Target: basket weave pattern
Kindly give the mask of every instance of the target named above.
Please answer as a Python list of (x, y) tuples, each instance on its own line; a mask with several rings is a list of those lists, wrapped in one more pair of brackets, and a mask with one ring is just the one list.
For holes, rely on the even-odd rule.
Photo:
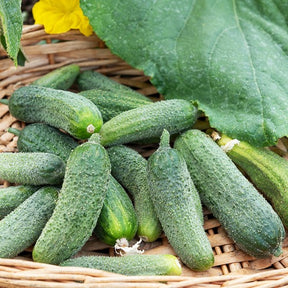
[[(279, 257), (273, 257), (265, 259), (256, 259), (242, 252), (227, 235), (217, 220), (208, 211), (204, 211), (205, 219), (204, 226), (215, 254), (215, 265), (206, 272), (194, 272), (187, 268), (183, 267), (183, 275), (179, 277), (163, 276), (152, 277), (124, 276), (93, 269), (70, 267), (65, 267), (36, 263), (31, 260), (31, 247), (13, 259), (0, 259), (0, 287), (152, 287), (275, 287), (284, 287), (288, 282), (288, 243), (286, 238), (283, 247), (283, 254)], [(102, 41), (95, 35), (86, 37), (76, 31), (55, 35), (47, 35), (39, 24), (23, 27), (22, 48), (28, 60), (24, 67), (20, 66), (16, 68), (13, 63), (0, 48), (0, 98), (8, 98), (14, 90), (33, 81), (52, 70), (68, 64), (75, 63), (79, 65), (81, 70), (94, 69), (125, 85), (132, 87), (143, 94), (154, 99), (160, 99), (161, 96), (142, 72), (133, 68), (116, 56), (112, 54)], [(21, 129), (26, 125), (11, 116), (6, 105), (0, 104), (0, 152), (17, 152), (17, 136), (7, 132), (8, 126)], [(100, 254), (114, 255), (114, 249), (91, 238), (77, 255), (96, 255)], [(142, 244), (146, 254), (175, 253), (164, 235), (154, 243)], [(285, 142), (279, 142), (278, 147), (272, 147), (287, 158), (287, 147)], [(148, 156), (154, 148), (148, 146), (139, 148), (143, 156)], [(0, 180), (0, 187), (8, 187), (10, 183)]]

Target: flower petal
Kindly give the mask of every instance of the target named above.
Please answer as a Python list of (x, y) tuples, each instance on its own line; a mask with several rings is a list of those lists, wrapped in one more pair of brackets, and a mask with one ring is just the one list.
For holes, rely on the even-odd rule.
[(42, 24), (44, 27), (46, 33), (53, 34), (64, 33), (72, 29), (79, 29), (81, 33), (87, 36), (92, 35), (93, 31), (92, 27), (90, 26), (88, 18), (84, 15), (82, 9), (80, 8), (80, 4), (79, 0), (41, 0), (34, 4), (32, 11), (34, 19), (36, 24)]

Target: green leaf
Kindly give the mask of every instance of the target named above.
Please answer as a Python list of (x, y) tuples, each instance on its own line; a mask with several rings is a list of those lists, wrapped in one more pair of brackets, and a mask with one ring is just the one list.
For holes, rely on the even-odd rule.
[(88, 18), (96, 34), (104, 40), (111, 51), (119, 56), (133, 66), (144, 71), (145, 74), (151, 76), (152, 82), (166, 99), (181, 98), (195, 101), (209, 118), (211, 126), (233, 138), (247, 141), (254, 145), (261, 146), (273, 145), (279, 138), (288, 134), (288, 57), (288, 8), (287, 1), (275, 0), (233, 0), (148, 0), (144, 1), (130, 0), (81, 0), (81, 7)]
[(23, 24), (21, 8), (21, 0), (0, 0), (0, 27), (1, 43), (11, 59), (14, 61), (15, 65), (19, 64), (18, 63), (18, 55), (22, 60), (22, 52), (20, 48), (20, 42), (22, 31)]

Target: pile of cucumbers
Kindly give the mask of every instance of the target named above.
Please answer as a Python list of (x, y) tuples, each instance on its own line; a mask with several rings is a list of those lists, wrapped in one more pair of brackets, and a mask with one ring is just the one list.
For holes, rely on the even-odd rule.
[[(179, 260), (194, 271), (206, 271), (214, 265), (214, 254), (204, 227), (202, 205), (206, 206), (219, 221), (228, 234), (243, 251), (257, 258), (280, 256), (288, 220), (287, 206), (288, 196), (288, 161), (265, 148), (256, 148), (241, 142), (226, 153), (221, 147), (233, 140), (224, 135), (216, 142), (206, 132), (193, 128), (201, 112), (194, 103), (181, 99), (153, 101), (130, 88), (120, 84), (95, 71), (80, 71), (79, 66), (72, 64), (53, 71), (26, 86), (17, 89), (9, 99), (1, 99), (0, 103), (8, 104), (11, 115), (27, 124), (22, 131), (9, 127), (8, 131), (18, 136), (17, 145), (18, 153), (0, 153), (0, 178), (16, 185), (0, 189), (0, 257), (14, 257), (33, 244), (32, 256), (34, 261), (52, 264), (95, 268), (130, 275), (180, 275), (182, 270)], [(121, 239), (131, 240), (136, 238), (149, 242), (157, 241), (163, 231), (177, 255), (147, 255), (139, 253), (117, 257), (87, 256), (73, 257), (85, 244), (92, 235), (112, 247)], [(155, 151), (146, 159), (135, 148), (140, 143), (157, 143)], [(76, 84), (80, 92), (72, 92), (71, 85)]]

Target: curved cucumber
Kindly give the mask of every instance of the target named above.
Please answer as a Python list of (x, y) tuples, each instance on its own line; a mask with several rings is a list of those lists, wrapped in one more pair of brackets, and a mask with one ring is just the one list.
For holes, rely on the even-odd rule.
[(46, 186), (41, 188), (28, 198), (14, 210), (0, 221), (0, 258), (11, 258), (16, 256), (35, 242), (39, 236), (43, 228), (51, 216), (56, 204), (59, 189), (52, 186)]
[[(280, 217), (284, 225), (288, 229), (288, 208), (287, 210), (288, 202), (288, 161), (282, 157), (268, 149), (260, 147), (252, 147), (249, 143), (241, 141), (238, 145), (234, 145), (232, 149), (226, 152), (227, 154), (237, 166), (241, 168), (246, 174), (252, 182), (262, 193), (269, 201), (272, 205), (274, 209)], [(219, 146), (223, 146), (230, 142), (232, 139), (224, 135), (223, 134), (218, 142)]]
[(63, 183), (55, 209), (51, 217), (47, 223), (35, 245), (32, 253), (34, 261), (54, 264), (58, 264), (63, 261), (69, 258), (81, 249), (92, 234), (95, 227), (102, 208), (107, 191), (111, 168), (108, 155), (105, 149), (99, 143), (99, 134), (93, 134), (88, 141), (76, 147), (71, 153), (67, 162), (67, 166)]
[(34, 123), (25, 126), (23, 130), (18, 130), (14, 128), (9, 128), (7, 132), (13, 133), (18, 136), (17, 143), (17, 148), (19, 152), (42, 152), (51, 153), (59, 156), (62, 160), (66, 162), (72, 150), (78, 146), (78, 142), (73, 138), (69, 135), (52, 126), (42, 123)]
[(65, 164), (63, 160), (59, 157), (55, 155), (50, 153), (35, 152), (28, 152), (16, 153), (9, 152), (5, 153), (0, 153), (0, 178), (8, 181), (12, 183), (24, 184), (31, 185), (56, 185), (62, 183), (65, 171)]
[(131, 91), (122, 89), (118, 90), (110, 90), (92, 89), (88, 90), (78, 93), (87, 98), (93, 102), (99, 109), (102, 115), (103, 121), (105, 122), (125, 111), (126, 111), (149, 104), (154, 103), (149, 98), (139, 93), (137, 93), (132, 90)]
[(92, 256), (84, 256), (72, 259), (67, 260), (59, 265), (62, 266), (67, 266), (82, 267), (98, 269), (103, 270), (110, 272), (118, 273), (126, 275), (181, 275), (182, 271), (181, 265), (176, 257), (172, 255), (166, 254), (160, 255), (129, 255), (121, 257)]
[(282, 252), (282, 244), (285, 234), (284, 228), (280, 219), (271, 206), (247, 179), (243, 175), (237, 168), (230, 158), (226, 154), (210, 137), (200, 130), (192, 129), (180, 135), (175, 141), (174, 147), (184, 156), (191, 176), (200, 195), (202, 202), (213, 214), (219, 221), (230, 237), (243, 251), (255, 257), (267, 257), (272, 255), (279, 256)]
[(132, 240), (137, 232), (138, 223), (136, 214), (131, 200), (128, 195), (124, 189), (117, 181), (112, 175), (109, 182), (108, 189), (100, 215), (97, 222), (96, 228), (94, 229), (94, 233), (98, 239), (105, 243), (109, 245), (115, 245), (117, 239), (125, 238), (128, 240)]
[(169, 242), (185, 265), (193, 270), (198, 271), (205, 271), (212, 267), (214, 263), (213, 251), (207, 236), (203, 227), (203, 217), (199, 195), (192, 181), (184, 159), (180, 153), (175, 149), (171, 148), (169, 144), (170, 136), (168, 132), (164, 129), (161, 139), (159, 148), (149, 157), (147, 169), (148, 181), (150, 188), (150, 196), (154, 204), (155, 209)]
[(34, 85), (46, 87), (62, 90), (66, 90), (70, 88), (74, 82), (80, 72), (80, 67), (75, 64), (71, 64), (54, 70), (50, 72), (39, 78), (31, 83), (31, 85)]
[(174, 134), (192, 127), (196, 121), (198, 116), (198, 110), (193, 104), (188, 101), (180, 99), (175, 99), (173, 100), (167, 100), (155, 102), (154, 103), (123, 112), (105, 123), (103, 125), (100, 131), (102, 145), (106, 146), (110, 146), (118, 144), (123, 144), (161, 136), (163, 129), (168, 130), (170, 134)]
[(42, 122), (64, 130), (77, 139), (85, 139), (90, 138), (91, 134), (99, 131), (103, 123), (102, 117), (100, 112), (96, 105), (86, 98), (82, 96), (71, 92), (38, 86), (30, 85), (19, 88), (15, 91), (9, 99), (9, 110), (12, 116), (21, 121), (29, 123)]
[(0, 219), (4, 218), (7, 215), (15, 209), (36, 191), (40, 188), (37, 186), (23, 185), (19, 185), (17, 186), (10, 186), (5, 188), (1, 188), (0, 191)]
[(137, 235), (147, 242), (152, 242), (159, 238), (162, 232), (162, 228), (154, 208), (150, 195), (150, 189), (147, 180), (147, 160), (140, 154), (132, 148), (122, 145), (117, 145), (107, 149), (111, 164), (111, 173), (133, 197), (134, 206), (138, 221), (138, 228)]

